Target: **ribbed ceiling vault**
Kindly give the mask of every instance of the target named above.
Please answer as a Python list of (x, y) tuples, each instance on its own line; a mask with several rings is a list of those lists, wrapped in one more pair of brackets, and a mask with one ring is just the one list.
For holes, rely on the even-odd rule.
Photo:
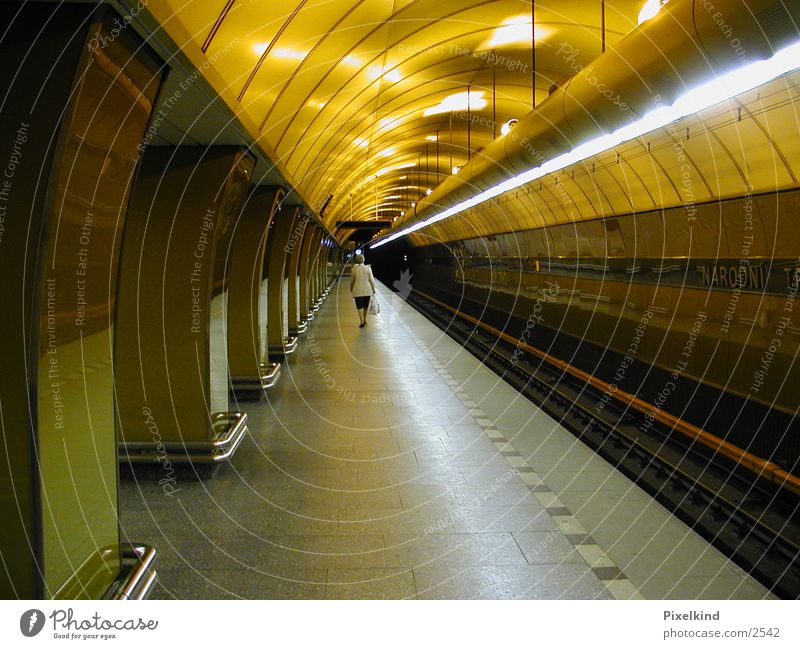
[[(275, 153), (312, 206), (320, 206), (333, 195), (324, 217), (329, 227), (338, 220), (387, 220), (396, 216), (495, 137), (503, 123), (531, 111), (533, 78), (537, 103), (545, 99), (552, 84), (575, 73), (577, 65), (586, 66), (602, 52), (603, 36), (609, 48), (634, 26), (645, 0), (535, 0), (535, 76), (531, 44), (531, 1), (514, 0), (150, 0), (171, 20), (162, 22), (167, 31), (176, 24), (192, 38), (238, 105), (231, 107), (259, 127), (261, 140)], [(469, 91), (469, 104), (430, 114), (445, 99)]]

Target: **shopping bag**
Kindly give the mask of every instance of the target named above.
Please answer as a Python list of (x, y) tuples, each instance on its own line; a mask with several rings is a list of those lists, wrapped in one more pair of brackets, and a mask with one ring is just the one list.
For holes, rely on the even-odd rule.
[(370, 300), (368, 309), (368, 313), (372, 315), (376, 315), (380, 313), (380, 306), (377, 299), (377, 295), (373, 295)]

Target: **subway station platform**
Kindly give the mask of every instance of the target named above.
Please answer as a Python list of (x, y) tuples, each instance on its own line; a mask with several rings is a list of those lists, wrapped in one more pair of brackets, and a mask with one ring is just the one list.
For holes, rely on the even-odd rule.
[(174, 481), (153, 475), (123, 478), (120, 501), (123, 535), (155, 545), (159, 556), (156, 598), (348, 599), (352, 598), (489, 599), (759, 599), (772, 597), (769, 592), (640, 490), (388, 289), (380, 287), (382, 311), (362, 330), (345, 281), (337, 283), (287, 363), (280, 383), (264, 401), (238, 403), (249, 414), (249, 435), (230, 464), (209, 481), (178, 474)]

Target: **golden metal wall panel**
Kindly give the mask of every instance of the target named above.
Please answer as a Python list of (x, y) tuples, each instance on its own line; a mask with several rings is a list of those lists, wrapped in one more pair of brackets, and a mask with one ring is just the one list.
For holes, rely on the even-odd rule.
[[(753, 379), (753, 372), (765, 350), (769, 347), (771, 325), (775, 322), (774, 313), (775, 306), (784, 302), (786, 298), (778, 298), (756, 294), (741, 293), (737, 294), (730, 292), (715, 311), (720, 322), (719, 331), (726, 334), (723, 340), (727, 339), (729, 343), (728, 374), (731, 383), (730, 388), (744, 395), (750, 389)], [(784, 376), (789, 375), (789, 367), (784, 367)], [(772, 392), (770, 399), (777, 397), (777, 392)], [(731, 318), (725, 318), (725, 314), (730, 314)], [(765, 398), (768, 394), (762, 394), (761, 399)]]
[[(784, 192), (692, 206), (693, 220), (689, 220), (687, 207), (656, 212), (580, 222), (455, 242), (452, 247), (464, 257), (466, 281), (476, 287), (493, 287), (498, 294), (532, 296), (550, 281), (561, 289), (546, 326), (654, 364), (681, 377), (689, 377), (760, 400), (776, 396), (779, 387), (765, 382), (758, 395), (751, 389), (753, 368), (770, 346), (770, 332), (780, 328), (785, 341), (777, 346), (784, 359), (795, 359), (797, 334), (766, 307), (777, 293), (781, 308), (794, 304), (791, 281), (800, 271), (791, 217), (796, 210), (798, 192)], [(790, 238), (796, 257), (774, 257), (762, 254), (775, 244)], [(787, 360), (780, 371), (792, 375), (798, 372)], [(517, 316), (525, 320), (525, 301), (515, 307)], [(549, 247), (531, 257), (523, 253), (536, 247), (542, 248)], [(792, 409), (784, 395), (777, 406)], [(621, 256), (604, 249), (614, 245)], [(764, 230), (774, 231), (769, 241)], [(636, 255), (637, 249), (644, 249), (647, 254)], [(692, 255), (663, 255), (685, 252)], [(784, 216), (779, 224), (776, 214)]]
[(795, 84), (783, 79), (778, 81), (787, 88), (779, 94), (781, 103), (774, 108), (765, 112), (759, 119), (765, 130), (771, 136), (772, 142), (780, 148), (780, 164), (785, 166), (791, 182), (796, 183), (800, 175), (800, 138), (785, 137), (785, 134), (800, 131), (800, 115), (798, 114), (797, 103), (800, 98), (800, 92)]
[(800, 225), (796, 215), (800, 214), (800, 192), (790, 192), (777, 196), (768, 194), (756, 199), (760, 219), (766, 239), (767, 256), (779, 258), (799, 258), (798, 241), (800, 241)]
[[(202, 47), (213, 28), (217, 19), (228, 4), (233, 4), (228, 0), (206, 0), (202, 2), (185, 2), (185, 0), (163, 0), (163, 4), (167, 6), (170, 17), (183, 25), (190, 34), (194, 42), (198, 47)], [(246, 7), (247, 3), (236, 3)]]
[[(782, 156), (776, 148), (788, 146), (790, 150), (797, 145), (799, 129), (796, 118), (782, 113), (777, 120), (772, 115), (779, 107), (768, 95), (762, 103), (762, 93), (775, 92), (775, 81), (763, 87), (745, 94), (736, 101), (730, 101), (718, 108), (718, 114), (703, 122), (697, 121), (691, 138), (706, 137), (704, 130), (713, 129), (713, 147), (719, 156), (727, 155), (736, 168), (725, 178), (727, 184), (721, 197), (739, 196), (748, 190), (748, 184), (758, 191), (768, 191), (797, 184), (797, 180), (790, 175), (786, 163), (786, 155)], [(784, 101), (788, 93), (785, 88), (778, 91)], [(706, 174), (712, 176), (715, 172), (715, 167), (708, 167)], [(773, 130), (766, 130), (766, 124)]]
[(794, 292), (784, 296), (767, 296), (765, 307), (768, 311), (768, 323), (764, 332), (765, 341), (760, 349), (749, 350), (747, 356), (752, 364), (743, 377), (745, 383), (749, 382), (748, 390), (759, 399), (770, 403), (775, 402), (789, 412), (796, 412), (798, 405), (797, 383), (800, 378), (800, 367), (798, 367), (798, 357), (800, 337), (797, 314), (800, 302), (797, 298), (799, 285), (795, 284)]
[[(736, 195), (742, 191), (745, 181), (738, 166), (727, 150), (723, 149), (715, 137), (716, 133), (702, 133), (681, 139), (680, 143), (683, 155), (690, 159), (692, 165), (699, 170), (692, 182), (692, 186), (685, 185), (686, 169), (683, 162), (679, 169), (679, 175), (672, 175), (687, 196), (711, 189), (708, 198)], [(754, 151), (762, 147), (771, 148), (769, 142), (763, 141), (763, 137), (749, 140), (748, 151)], [(733, 102), (729, 102), (731, 110), (730, 117), (735, 116)], [(701, 122), (698, 131), (704, 126)], [(701, 195), (699, 200), (706, 200)]]

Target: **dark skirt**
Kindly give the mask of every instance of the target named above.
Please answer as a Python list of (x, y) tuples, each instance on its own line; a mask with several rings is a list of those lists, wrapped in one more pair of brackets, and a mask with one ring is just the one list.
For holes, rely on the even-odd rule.
[(370, 296), (360, 296), (355, 298), (356, 309), (363, 309), (368, 308), (369, 303), (370, 299)]

